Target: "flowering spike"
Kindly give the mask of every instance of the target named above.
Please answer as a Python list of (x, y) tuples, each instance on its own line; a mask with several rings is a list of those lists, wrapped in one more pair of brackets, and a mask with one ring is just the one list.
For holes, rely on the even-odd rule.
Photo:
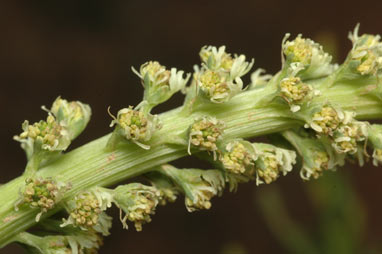
[(189, 169), (178, 169), (170, 165), (163, 165), (161, 169), (157, 171), (164, 174), (169, 177), (182, 189), (186, 196), (185, 200), (185, 204), (188, 211), (192, 212), (199, 209), (209, 209), (211, 206), (211, 198), (217, 195), (221, 194), (225, 186), (225, 181), (222, 173), (218, 170), (211, 170)]
[[(155, 213), (155, 209), (160, 199), (160, 193), (155, 187), (147, 186), (137, 183), (133, 183), (126, 185), (118, 186), (114, 191), (114, 201), (120, 209), (121, 213), (121, 218), (120, 218), (124, 228), (128, 228), (126, 221), (127, 220), (134, 222), (137, 231), (142, 231), (142, 223), (147, 223), (151, 221), (150, 215), (152, 215)], [(122, 211), (125, 212), (125, 216), (122, 217)]]
[(188, 153), (191, 154), (191, 145), (197, 147), (201, 150), (209, 151), (214, 153), (214, 159), (216, 156), (216, 152), (218, 148), (216, 144), (220, 138), (223, 132), (224, 124), (216, 119), (214, 118), (208, 118), (204, 117), (196, 120), (191, 127), (189, 133), (189, 138)]

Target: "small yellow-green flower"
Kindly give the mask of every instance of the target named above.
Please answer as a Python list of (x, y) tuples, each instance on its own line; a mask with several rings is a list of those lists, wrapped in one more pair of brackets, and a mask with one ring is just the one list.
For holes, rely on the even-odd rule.
[(330, 106), (325, 106), (318, 112), (314, 113), (314, 114), (311, 121), (309, 125), (305, 125), (305, 128), (309, 126), (317, 132), (326, 135), (333, 135), (333, 133), (337, 128), (340, 124), (344, 117), (342, 111), (337, 110), (334, 108)]
[(50, 178), (28, 178), (25, 182), (25, 186), (21, 194), (21, 199), (16, 203), (15, 207), (17, 210), (19, 206), (23, 204), (27, 204), (32, 208), (39, 208), (40, 210), (36, 217), (36, 221), (40, 221), (39, 220), (42, 214), (55, 207), (57, 203), (61, 198), (64, 191), (70, 187), (57, 182)]
[(258, 185), (264, 183), (268, 184), (276, 180), (281, 174), (285, 175), (292, 170), (293, 166), (296, 162), (296, 152), (276, 147), (272, 145), (259, 143), (254, 143), (253, 146), (258, 156), (257, 160), (255, 161), (256, 175), (256, 184)]
[(257, 158), (254, 150), (251, 144), (247, 141), (237, 140), (238, 141), (233, 141), (227, 144), (226, 148), (226, 152), (220, 157), (220, 159), (225, 169), (234, 174), (242, 174), (246, 173), (250, 175), (254, 174), (254, 161)]
[(121, 216), (121, 220), (123, 227), (127, 229), (128, 227), (126, 223), (127, 220), (134, 222), (135, 227), (137, 231), (142, 231), (142, 224), (150, 222), (151, 220), (150, 216), (155, 213), (155, 209), (160, 199), (160, 193), (155, 187), (142, 185), (143, 184), (133, 183), (131, 184), (125, 185), (117, 187), (114, 191), (114, 201), (121, 210), (125, 212), (125, 216)]
[(305, 101), (311, 97), (309, 96), (313, 89), (310, 85), (303, 83), (299, 77), (287, 77), (289, 78), (284, 78), (280, 83), (280, 88), (281, 96), (290, 106), (292, 112), (296, 112), (296, 111), (300, 110), (301, 106), (300, 105)]
[(215, 154), (218, 149), (217, 146), (217, 141), (221, 136), (223, 132), (224, 124), (216, 119), (214, 118), (202, 118), (195, 121), (191, 127), (189, 133), (189, 141), (188, 152), (191, 153), (190, 150), (191, 146), (196, 147), (202, 150), (206, 150), (214, 153)]
[(353, 45), (352, 51), (350, 53), (351, 60), (356, 61), (357, 63), (356, 71), (362, 75), (367, 75), (371, 74), (375, 75), (382, 67), (382, 42), (380, 42), (380, 36), (376, 35), (364, 34), (360, 36), (358, 35), (359, 25), (357, 25), (353, 33), (349, 33), (349, 39), (352, 41)]
[(80, 228), (86, 230), (92, 229), (105, 235), (109, 235), (109, 229), (111, 226), (111, 218), (103, 212), (109, 207), (111, 207), (111, 202), (114, 200), (111, 194), (100, 189), (101, 188), (97, 188), (90, 191), (84, 192), (78, 195), (72, 200), (68, 201), (66, 205), (69, 215), (68, 219), (64, 219), (64, 223), (60, 227), (64, 227), (71, 224)]
[(125, 138), (135, 143), (145, 149), (151, 148), (143, 143), (149, 141), (155, 131), (161, 128), (159, 121), (156, 115), (152, 115), (149, 113), (146, 114), (139, 110), (135, 110), (131, 107), (122, 109), (118, 112), (117, 117), (113, 119), (110, 126), (118, 125), (115, 131)]

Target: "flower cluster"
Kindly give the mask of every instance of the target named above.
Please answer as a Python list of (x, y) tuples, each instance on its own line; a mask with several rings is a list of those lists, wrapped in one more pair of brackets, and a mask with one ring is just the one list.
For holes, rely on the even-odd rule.
[(191, 127), (189, 133), (189, 142), (188, 151), (190, 155), (191, 153), (190, 149), (191, 145), (197, 147), (202, 150), (206, 150), (214, 153), (214, 156), (216, 156), (216, 152), (218, 149), (216, 144), (218, 140), (221, 136), (223, 132), (224, 124), (216, 119), (214, 118), (202, 118), (195, 121)]
[(353, 44), (352, 52), (351, 50), (350, 55), (352, 61), (356, 62), (356, 71), (362, 75), (377, 74), (378, 71), (382, 69), (382, 42), (380, 42), (380, 35), (374, 35), (364, 34), (361, 36), (358, 35), (359, 25), (357, 25), (353, 33), (349, 33), (349, 38)]
[(276, 147), (272, 145), (259, 143), (254, 143), (253, 145), (258, 156), (257, 160), (255, 161), (256, 175), (256, 183), (257, 185), (265, 183), (268, 184), (276, 180), (281, 174), (285, 175), (292, 170), (293, 166), (296, 162), (296, 155), (294, 151), (292, 151)]
[(131, 141), (135, 143), (145, 149), (151, 148), (143, 143), (150, 140), (152, 136), (155, 131), (161, 128), (158, 117), (149, 113), (146, 114), (141, 111), (133, 109), (130, 105), (130, 107), (119, 110), (117, 117), (112, 120), (110, 127), (117, 125), (115, 132), (126, 139)]
[(249, 62), (245, 61), (245, 55), (236, 55), (233, 57), (229, 54), (225, 52), (225, 46), (223, 46), (218, 49), (215, 47), (209, 46), (207, 47), (203, 47), (200, 52), (200, 56), (202, 61), (202, 69), (197, 68), (194, 77), (197, 86), (209, 100), (215, 103), (222, 103), (227, 101), (242, 90), (243, 86), (243, 83), (240, 77), (244, 75), (252, 68), (254, 61)]
[(355, 112), (344, 111), (344, 112), (331, 106), (323, 106), (320, 112), (315, 112), (310, 123), (305, 125), (306, 129), (309, 126), (317, 132), (318, 136), (324, 135), (329, 136), (332, 140), (332, 145), (335, 149), (337, 153), (344, 153), (355, 154), (358, 150), (358, 143), (363, 141), (367, 139), (368, 133), (368, 123), (364, 122), (357, 121), (353, 118), (355, 117)]
[[(124, 228), (128, 228), (126, 221), (127, 220), (134, 222), (137, 231), (142, 231), (142, 223), (147, 223), (151, 221), (150, 215), (152, 215), (155, 213), (155, 209), (160, 199), (160, 193), (155, 187), (147, 186), (140, 184), (136, 183), (132, 183), (127, 185), (119, 186), (114, 190), (114, 201), (121, 210), (121, 221)], [(122, 211), (126, 212), (123, 218), (122, 216)]]
[(69, 187), (57, 182), (50, 178), (27, 178), (25, 182), (25, 186), (23, 191), (21, 193), (21, 199), (14, 205), (17, 210), (19, 206), (23, 204), (28, 204), (32, 208), (39, 208), (40, 210), (36, 217), (36, 221), (40, 221), (39, 220), (42, 214), (55, 207), (57, 203), (61, 198), (63, 194)]

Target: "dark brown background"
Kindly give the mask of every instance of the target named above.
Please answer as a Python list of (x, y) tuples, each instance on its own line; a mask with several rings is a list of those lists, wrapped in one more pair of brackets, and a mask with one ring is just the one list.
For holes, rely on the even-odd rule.
[[(24, 155), (18, 144), (12, 140), (12, 136), (19, 133), (22, 120), (27, 119), (33, 122), (45, 117), (45, 113), (39, 109), (42, 104), (49, 105), (59, 95), (71, 100), (80, 100), (91, 105), (93, 110), (92, 120), (84, 134), (72, 144), (74, 148), (110, 131), (108, 126), (110, 119), (105, 110), (109, 105), (115, 109), (139, 103), (142, 90), (137, 78), (130, 70), (131, 66), (139, 67), (144, 61), (157, 60), (167, 66), (192, 71), (192, 66), (199, 62), (198, 55), (200, 47), (207, 44), (227, 46), (229, 52), (243, 53), (256, 59), (255, 66), (274, 73), (280, 66), (280, 43), (284, 34), (289, 31), (295, 36), (298, 32), (315, 39), (332, 38), (340, 61), (351, 47), (346, 35), (357, 23), (361, 21), (361, 32), (382, 33), (381, 6), (377, 1), (301, 1), (195, 1), (121, 0), (99, 1), (95, 0), (37, 1), (8, 1), (0, 2), (0, 104), (1, 126), (0, 136), (1, 172), (0, 182), (4, 183), (21, 174), (25, 164)], [(221, 253), (225, 245), (234, 242), (239, 244), (250, 253), (287, 253), (273, 236), (264, 222), (255, 202), (255, 191), (258, 195), (269, 186), (255, 187), (254, 183), (240, 186), (237, 194), (225, 194), (221, 199), (214, 199), (212, 210), (188, 214), (182, 202), (159, 208), (151, 223), (144, 226), (143, 232), (138, 233), (131, 227), (128, 231), (124, 231), (116, 218), (111, 236), (105, 239), (105, 244), (99, 253)], [(363, 240), (366, 245), (376, 245), (382, 236), (381, 177), (381, 168), (369, 167), (360, 168), (347, 166), (338, 173), (348, 176), (363, 204), (367, 217), (367, 229)], [(311, 183), (302, 183), (296, 172), (282, 178), (278, 182), (294, 218), (314, 231), (316, 215), (309, 203), (303, 186)], [(22, 249), (15, 244), (0, 250), (0, 253), (23, 253)], [(166, 105), (160, 107), (159, 112), (180, 104), (182, 98), (178, 96)], [(182, 162), (186, 167), (200, 163), (189, 159)]]

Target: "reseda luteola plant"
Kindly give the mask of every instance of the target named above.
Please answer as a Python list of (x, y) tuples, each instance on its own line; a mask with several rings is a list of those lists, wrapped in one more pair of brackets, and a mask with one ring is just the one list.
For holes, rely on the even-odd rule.
[[(142, 225), (149, 222), (158, 205), (164, 205), (184, 194), (186, 207), (189, 212), (211, 208), (211, 199), (222, 194), (227, 184), (230, 191), (235, 191), (239, 183), (255, 180), (257, 185), (271, 183), (292, 170), (297, 161), (301, 162), (300, 174), (303, 180), (316, 179), (326, 171), (335, 170), (347, 161), (358, 162), (361, 166), (370, 159), (376, 167), (382, 164), (382, 125), (368, 123), (363, 120), (382, 118), (382, 84), (380, 80), (382, 65), (382, 43), (378, 35), (359, 35), (357, 27), (349, 36), (353, 46), (344, 63), (340, 65), (331, 63), (331, 56), (323, 51), (322, 46), (299, 35), (292, 41), (287, 34), (282, 43), (282, 69), (275, 75), (264, 74), (262, 68), (251, 73), (251, 83), (245, 87), (241, 78), (251, 70), (255, 60), (248, 61), (244, 55), (232, 55), (226, 52), (224, 47), (203, 47), (200, 52), (201, 66), (195, 66), (192, 76), (174, 68), (168, 69), (156, 61), (147, 62), (138, 70), (132, 68), (144, 87), (143, 101), (138, 105), (121, 109), (115, 115), (109, 110), (113, 132), (68, 153), (63, 153), (74, 139), (85, 129), (92, 111), (88, 105), (76, 101), (70, 102), (59, 97), (47, 111), (48, 119), (32, 124), (25, 120), (22, 126), (23, 132), (15, 138), (26, 152), (28, 162), (23, 175), (0, 187), (0, 247), (12, 242), (20, 243), (33, 253), (58, 254), (96, 253), (102, 242), (102, 236), (108, 236), (112, 218), (105, 213), (113, 204), (121, 210), (120, 219), (124, 228), (133, 223), (137, 231), (142, 231)], [(187, 155), (197, 156), (210, 161), (214, 169), (206, 170), (191, 168), (179, 169), (167, 163)], [(185, 103), (179, 108), (157, 115), (150, 113), (154, 107), (166, 101), (177, 92), (185, 93)], [(106, 187), (134, 176), (142, 176), (147, 182), (121, 185), (113, 189)], [(273, 135), (273, 144), (249, 142), (245, 139), (266, 134)], [(26, 230), (36, 225), (40, 234), (32, 234)]]

